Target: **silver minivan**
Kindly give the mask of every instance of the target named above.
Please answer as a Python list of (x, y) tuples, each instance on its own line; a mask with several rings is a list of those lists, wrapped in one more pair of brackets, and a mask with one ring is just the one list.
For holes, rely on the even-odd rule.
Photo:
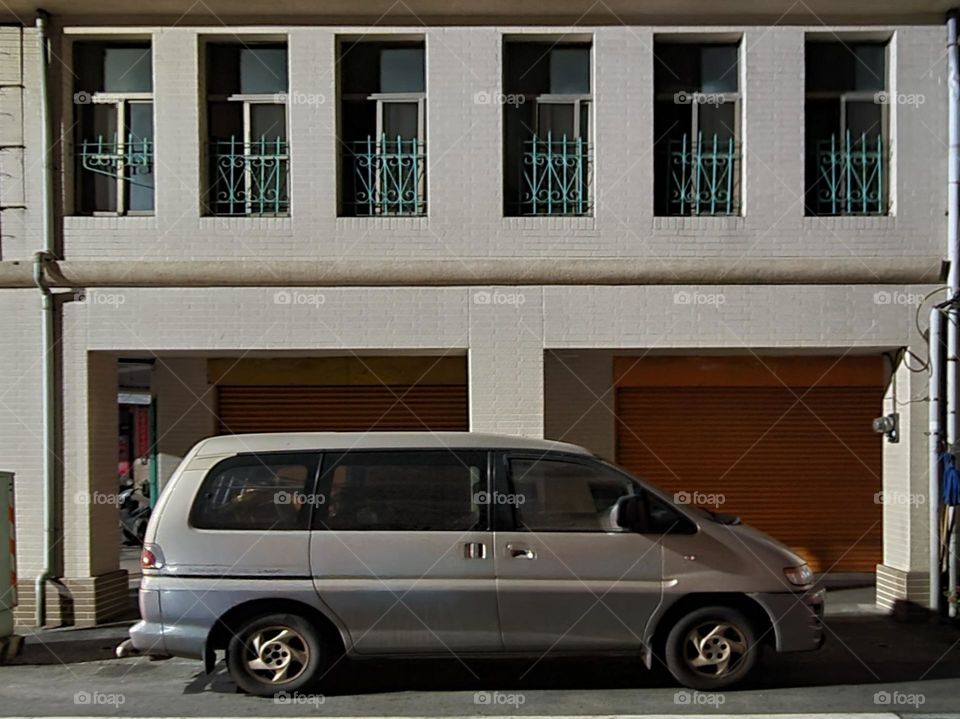
[(149, 525), (142, 554), (141, 619), (130, 631), (132, 647), (148, 655), (202, 658), (209, 673), (222, 650), (232, 678), (246, 692), (263, 695), (297, 691), (321, 679), (341, 657), (634, 655), (647, 666), (663, 663), (679, 683), (698, 690), (718, 690), (745, 679), (765, 646), (781, 652), (812, 650), (821, 646), (823, 597), (803, 560), (777, 541), (733, 518), (674, 503), (670, 496), (580, 447), (564, 443), (485, 434), (484, 433), (316, 433), (219, 436), (201, 441), (185, 457), (161, 495)]

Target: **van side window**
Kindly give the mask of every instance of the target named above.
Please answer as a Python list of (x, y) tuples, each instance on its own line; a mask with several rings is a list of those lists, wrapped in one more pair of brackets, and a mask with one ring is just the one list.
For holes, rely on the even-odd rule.
[(551, 459), (516, 459), (510, 461), (511, 481), (516, 498), (514, 502), (517, 530), (586, 532), (623, 531), (613, 524), (611, 511), (619, 498), (637, 492), (637, 487), (628, 478), (598, 465)]
[(223, 460), (212, 468), (205, 478), (191, 510), (190, 521), (192, 526), (203, 529), (246, 530), (295, 530), (308, 528), (311, 498), (319, 457), (315, 454), (266, 453), (240, 455)]
[(331, 453), (326, 455), (318, 489), (320, 501), (314, 516), (314, 529), (349, 530), (463, 531), (486, 528), (487, 461), (485, 452), (437, 451), (396, 451)]

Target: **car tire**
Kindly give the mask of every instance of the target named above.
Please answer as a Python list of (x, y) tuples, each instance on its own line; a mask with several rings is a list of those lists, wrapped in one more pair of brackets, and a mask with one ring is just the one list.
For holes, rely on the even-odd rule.
[(320, 632), (310, 621), (296, 614), (270, 614), (251, 619), (240, 626), (232, 636), (227, 649), (227, 664), (230, 675), (241, 690), (253, 695), (266, 696), (296, 692), (315, 681), (322, 667), (329, 663), (329, 655), (322, 644)]
[(684, 686), (698, 691), (715, 691), (730, 687), (746, 679), (756, 664), (760, 650), (755, 630), (752, 624), (744, 614), (732, 608), (721, 606), (711, 606), (698, 609), (686, 615), (674, 625), (667, 636), (664, 649), (666, 665), (674, 679)]

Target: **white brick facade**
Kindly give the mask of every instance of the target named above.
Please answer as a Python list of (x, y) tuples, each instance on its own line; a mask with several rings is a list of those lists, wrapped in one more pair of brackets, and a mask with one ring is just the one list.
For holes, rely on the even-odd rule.
[[(824, 34), (824, 27), (710, 28), (742, 36), (741, 72), (744, 102), (745, 189), (743, 218), (655, 218), (653, 209), (652, 48), (655, 34), (696, 33), (699, 28), (422, 28), (427, 54), (428, 218), (377, 220), (337, 217), (335, 38), (362, 35), (366, 28), (124, 28), (124, 34), (153, 42), (157, 165), (155, 217), (64, 217), (64, 256), (70, 259), (216, 259), (237, 258), (318, 259), (446, 256), (453, 257), (820, 257), (941, 255), (944, 238), (946, 98), (942, 27), (868, 28), (891, 35), (891, 92), (924, 96), (923, 105), (893, 105), (891, 117), (895, 180), (892, 217), (806, 218), (803, 212), (804, 42), (809, 33)], [(596, 212), (589, 218), (502, 218), (501, 107), (475, 102), (475, 94), (500, 90), (502, 37), (519, 32), (557, 35), (565, 30), (593, 36)], [(279, 33), (289, 38), (292, 216), (278, 219), (201, 217), (200, 211), (200, 40), (211, 37), (274, 37)], [(110, 35), (110, 28), (66, 28), (57, 56), (68, 59), (73, 41)], [(26, 259), (37, 249), (37, 239), (18, 236), (5, 240), (3, 259)], [(38, 147), (37, 102), (26, 88), (26, 147)], [(27, 185), (6, 190), (12, 197), (37, 190), (38, 162), (26, 152)], [(33, 30), (24, 32), (24, 69), (36, 72)], [(69, 153), (73, 115), (62, 116), (63, 149)], [(59, 102), (72, 108), (72, 83), (63, 81)], [(68, 208), (73, 199), (69, 171), (63, 183)], [(377, 28), (377, 35), (410, 30)], [(305, 100), (322, 96), (322, 104)]]
[[(699, 27), (448, 27), (376, 28), (377, 35), (401, 33), (423, 36), (427, 51), (428, 217), (387, 219), (337, 218), (335, 38), (369, 32), (365, 27), (209, 27), (123, 27), (123, 36), (149, 38), (153, 47), (156, 150), (156, 215), (148, 217), (60, 217), (62, 259), (143, 262), (155, 260), (292, 259), (312, 260), (430, 258), (517, 258), (573, 258), (779, 258), (922, 257), (943, 255), (946, 230), (946, 83), (941, 26), (868, 28), (891, 36), (891, 92), (923, 95), (923, 105), (892, 105), (893, 211), (890, 217), (804, 218), (804, 41), (809, 33), (826, 33), (824, 26), (711, 27), (710, 32), (740, 35), (745, 187), (742, 217), (665, 218), (653, 216), (653, 44), (655, 33), (700, 33)], [(472, 287), (300, 288), (325, 295), (320, 307), (277, 305), (270, 288), (92, 289), (86, 302), (65, 304), (62, 321), (64, 506), (63, 576), (90, 579), (116, 570), (116, 524), (111, 508), (72, 502), (77, 493), (115, 492), (116, 358), (160, 356), (155, 389), (160, 394), (161, 474), (166, 478), (192, 441), (214, 430), (203, 357), (264, 353), (464, 351), (468, 354), (469, 424), (473, 430), (567, 437), (610, 457), (614, 448), (610, 359), (617, 351), (821, 352), (925, 350), (914, 325), (915, 305), (878, 302), (877, 292), (929, 293), (939, 282), (933, 274), (917, 285), (557, 286), (488, 287), (480, 275)], [(503, 218), (502, 118), (499, 106), (475, 102), (475, 94), (500, 90), (504, 34), (568, 32), (592, 37), (595, 208), (592, 218)], [(291, 214), (283, 219), (201, 217), (200, 38), (215, 36), (254, 38), (259, 34), (287, 36), (290, 71)], [(37, 573), (41, 560), (39, 292), (3, 289), (0, 296), (5, 341), (0, 349), (0, 468), (17, 472), (19, 574), (25, 584)], [(3, 27), (0, 31), (0, 249), (3, 261), (27, 261), (41, 248), (38, 65), (34, 31)], [(884, 488), (924, 491), (926, 405), (901, 405), (903, 441), (885, 448)], [(884, 512), (885, 565), (910, 576), (926, 572), (924, 509), (897, 507)], [(58, 67), (53, 76), (63, 140), (57, 151), (58, 187), (67, 208), (72, 204), (70, 73)], [(71, 41), (119, 32), (107, 27), (68, 27), (54, 35), (57, 58), (69, 59)], [(895, 391), (901, 402), (923, 397), (925, 376), (899, 369)], [(682, 292), (723, 296), (720, 306), (683, 303)], [(867, 28), (843, 27), (844, 36)], [(298, 102), (308, 94), (324, 102)]]

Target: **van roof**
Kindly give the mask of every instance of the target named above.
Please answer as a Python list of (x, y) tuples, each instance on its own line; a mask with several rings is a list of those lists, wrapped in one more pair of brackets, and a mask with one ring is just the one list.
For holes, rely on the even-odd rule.
[(562, 442), (496, 434), (464, 432), (322, 432), (288, 433), (268, 433), (225, 435), (203, 439), (197, 446), (197, 456), (246, 452), (327, 450), (448, 449), (493, 449), (547, 451), (555, 451), (591, 455), (589, 451), (579, 446)]

